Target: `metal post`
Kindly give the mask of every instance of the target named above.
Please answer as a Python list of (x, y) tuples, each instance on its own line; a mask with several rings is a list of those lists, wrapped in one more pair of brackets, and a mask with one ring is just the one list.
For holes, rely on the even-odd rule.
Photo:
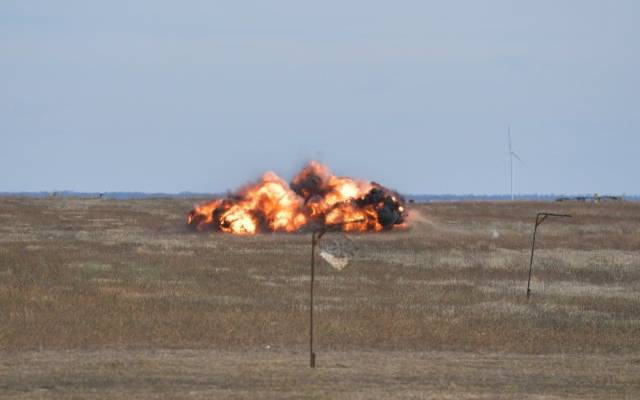
[(529, 300), (531, 291), (530, 288), (534, 255), (536, 236), (538, 226), (542, 224), (548, 217), (571, 217), (571, 215), (567, 214), (543, 213), (537, 213), (536, 217), (533, 236), (531, 249), (530, 264), (528, 279), (527, 286), (527, 300)]
[(527, 299), (531, 298), (530, 297), (530, 285), (532, 273), (532, 269), (534, 254), (535, 244), (537, 229), (540, 223), (539, 218), (539, 213), (536, 217), (532, 242), (530, 261), (530, 265), (528, 277), (527, 290)]
[(314, 300), (314, 288), (315, 266), (315, 248), (317, 240), (316, 239), (316, 232), (315, 229), (312, 233), (311, 261), (310, 266), (311, 264), (310, 294), (310, 328), (309, 332), (310, 336), (310, 367), (315, 369), (315, 354), (313, 350), (313, 329), (314, 325), (313, 322)]
[(345, 225), (353, 223), (362, 222), (363, 219), (356, 220), (333, 224), (325, 225), (312, 231), (311, 261), (310, 264), (311, 268), (310, 273), (310, 312), (309, 343), (310, 367), (315, 368), (316, 355), (313, 350), (314, 339), (313, 335), (314, 331), (314, 291), (315, 269), (315, 247), (323, 235), (329, 230), (334, 230), (340, 228)]

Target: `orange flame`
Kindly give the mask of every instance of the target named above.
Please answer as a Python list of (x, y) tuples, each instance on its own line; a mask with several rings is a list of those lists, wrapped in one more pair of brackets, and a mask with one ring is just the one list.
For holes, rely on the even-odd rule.
[(378, 184), (354, 180), (350, 178), (334, 176), (327, 167), (312, 160), (292, 181), (290, 185), (272, 172), (265, 173), (259, 182), (245, 187), (235, 195), (222, 199), (216, 199), (196, 206), (187, 216), (187, 224), (199, 230), (211, 228), (226, 232), (238, 234), (253, 234), (260, 231), (283, 232), (293, 232), (298, 231), (312, 224), (343, 224), (342, 229), (346, 231), (378, 231), (403, 223), (404, 213), (404, 201), (400, 196)]

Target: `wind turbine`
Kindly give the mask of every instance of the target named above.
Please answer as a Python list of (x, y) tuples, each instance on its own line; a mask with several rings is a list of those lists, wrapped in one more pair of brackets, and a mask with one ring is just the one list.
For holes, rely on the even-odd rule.
[(524, 163), (518, 155), (513, 151), (512, 147), (512, 143), (510, 133), (510, 123), (508, 126), (508, 146), (510, 161), (510, 187), (511, 199), (513, 202), (514, 198), (514, 194), (513, 190), (514, 184), (513, 160), (514, 158), (518, 160), (519, 162)]

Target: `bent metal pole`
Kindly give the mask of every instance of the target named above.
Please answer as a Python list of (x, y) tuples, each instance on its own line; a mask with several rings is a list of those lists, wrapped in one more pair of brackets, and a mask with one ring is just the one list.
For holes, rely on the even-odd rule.
[(529, 299), (531, 291), (530, 287), (532, 272), (532, 268), (534, 256), (536, 237), (538, 226), (542, 224), (548, 217), (560, 217), (569, 218), (573, 216), (567, 214), (545, 213), (537, 213), (536, 217), (533, 236), (531, 249), (530, 264), (528, 277), (527, 288), (527, 299)]

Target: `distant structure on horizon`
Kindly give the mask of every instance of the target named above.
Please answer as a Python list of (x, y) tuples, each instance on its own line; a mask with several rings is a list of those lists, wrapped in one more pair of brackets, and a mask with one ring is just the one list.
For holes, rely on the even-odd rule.
[(510, 132), (510, 123), (508, 126), (508, 148), (510, 164), (510, 191), (511, 201), (514, 201), (515, 197), (514, 196), (514, 179), (513, 158), (517, 159), (519, 162), (523, 163), (522, 159), (513, 151), (512, 146), (512, 142)]
[(603, 202), (619, 202), (624, 201), (624, 196), (613, 196), (609, 195), (605, 196), (599, 196), (597, 193), (592, 196), (594, 197), (586, 196), (564, 197), (560, 197), (556, 198), (555, 202), (571, 202), (569, 201), (577, 202), (592, 202), (596, 204)]

